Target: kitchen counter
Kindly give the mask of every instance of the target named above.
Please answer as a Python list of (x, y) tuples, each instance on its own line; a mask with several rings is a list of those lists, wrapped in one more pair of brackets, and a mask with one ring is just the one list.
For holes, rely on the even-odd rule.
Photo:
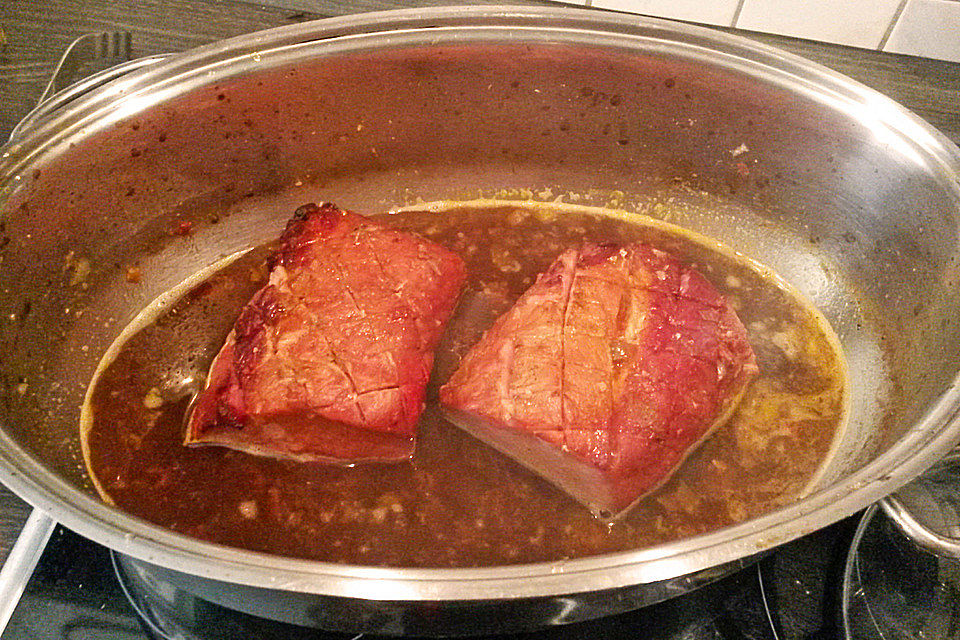
[[(240, 34), (293, 23), (349, 13), (406, 7), (457, 3), (426, 0), (395, 2), (375, 0), (352, 0), (340, 3), (324, 0), (270, 0), (262, 5), (231, 0), (149, 0), (134, 3), (126, 0), (60, 0), (53, 4), (42, 0), (7, 0), (0, 8), (0, 139), (6, 139), (15, 124), (35, 105), (60, 55), (74, 38), (88, 32), (123, 29), (132, 33), (133, 57), (177, 51)], [(776, 36), (741, 32), (750, 37), (818, 62), (874, 88), (911, 109), (960, 144), (960, 64), (877, 52)], [(0, 486), (0, 560), (5, 557), (29, 511), (29, 507)], [(512, 4), (549, 4), (545, 2), (516, 2)]]

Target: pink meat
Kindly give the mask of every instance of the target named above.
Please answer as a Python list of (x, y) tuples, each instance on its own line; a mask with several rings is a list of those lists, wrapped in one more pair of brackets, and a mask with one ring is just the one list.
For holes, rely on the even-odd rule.
[(417, 421), (423, 409), (425, 389), (432, 367), (435, 347), (454, 308), (465, 277), (465, 266), (457, 255), (429, 241), (385, 227), (330, 204), (300, 207), (282, 234), (280, 248), (272, 259), (269, 282), (244, 308), (211, 368), (206, 386), (196, 401), (187, 426), (185, 444), (215, 444), (275, 457), (342, 462), (398, 460), (412, 455)]
[(474, 346), (440, 394), (444, 410), (456, 424), (558, 485), (601, 517), (616, 516), (667, 480), (689, 453), (731, 414), (749, 381), (758, 371), (744, 327), (726, 301), (704, 277), (671, 255), (642, 243), (623, 247), (590, 245), (563, 253)]

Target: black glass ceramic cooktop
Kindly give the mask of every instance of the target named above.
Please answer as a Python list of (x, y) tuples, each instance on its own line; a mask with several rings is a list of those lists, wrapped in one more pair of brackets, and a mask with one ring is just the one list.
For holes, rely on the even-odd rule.
[[(839, 589), (844, 561), (856, 523), (854, 517), (789, 544), (750, 567), (699, 590), (644, 609), (599, 620), (504, 637), (528, 640), (572, 639), (577, 638), (684, 640), (747, 638), (761, 640), (838, 638)], [(232, 638), (295, 639), (300, 637), (336, 640), (371, 639), (375, 636), (321, 632), (266, 621), (200, 601), (189, 602), (190, 620), (159, 620), (153, 617), (138, 618), (135, 593), (131, 604), (116, 574), (109, 550), (59, 526), (51, 539), (1, 640), (50, 639), (87, 639)]]

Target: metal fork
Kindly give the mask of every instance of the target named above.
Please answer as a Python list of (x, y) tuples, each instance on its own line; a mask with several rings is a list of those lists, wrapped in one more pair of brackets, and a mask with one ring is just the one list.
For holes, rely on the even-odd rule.
[(52, 75), (39, 100), (40, 103), (83, 77), (131, 59), (132, 37), (128, 31), (111, 31), (88, 33), (72, 41), (61, 57)]

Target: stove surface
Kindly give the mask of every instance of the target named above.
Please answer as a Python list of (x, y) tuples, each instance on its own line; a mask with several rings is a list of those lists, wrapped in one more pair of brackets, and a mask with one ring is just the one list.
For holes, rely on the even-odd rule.
[[(597, 620), (502, 637), (536, 640), (600, 637), (609, 639), (645, 637), (652, 640), (745, 638), (759, 640), (835, 638), (840, 634), (838, 600), (844, 561), (858, 518), (852, 518), (784, 546), (753, 566), (691, 593), (637, 611)], [(314, 638), (334, 640), (373, 639), (369, 634), (361, 636), (304, 629), (240, 614), (191, 597), (190, 620), (139, 619), (117, 577), (109, 550), (59, 526), (51, 539), (1, 640), (110, 638), (122, 640), (164, 638)]]

